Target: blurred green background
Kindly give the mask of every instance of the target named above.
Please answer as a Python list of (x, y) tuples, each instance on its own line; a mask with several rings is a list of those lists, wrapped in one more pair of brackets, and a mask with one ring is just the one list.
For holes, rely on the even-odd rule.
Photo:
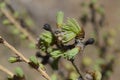
[[(11, 5), (14, 10), (20, 14), (22, 14), (27, 13), (32, 20), (33, 20), (34, 24), (31, 25), (33, 26), (29, 26), (29, 31), (34, 37), (36, 41), (39, 35), (43, 30), (42, 28), (45, 23), (49, 23), (52, 27), (55, 27), (56, 25), (56, 13), (59, 11), (63, 11), (66, 17), (71, 17), (76, 18), (85, 31), (85, 38), (87, 39), (91, 37), (93, 37), (94, 34), (92, 26), (90, 23), (86, 23), (88, 24), (84, 26), (81, 25), (80, 18), (82, 15), (84, 10), (82, 6), (81, 8), (81, 3), (84, 2), (88, 3), (91, 1), (89, 0), (4, 0)], [(101, 35), (105, 33), (107, 31), (112, 31), (114, 35), (115, 34), (112, 45), (107, 47), (107, 55), (109, 55), (113, 54), (115, 57), (115, 62), (112, 75), (110, 76), (109, 80), (116, 80), (120, 79), (119, 73), (120, 75), (120, 68), (119, 70), (120, 64), (120, 52), (113, 52), (114, 48), (120, 49), (120, 40), (119, 36), (120, 32), (120, 0), (98, 0), (96, 4), (97, 4), (96, 6), (102, 5), (103, 7), (104, 5), (105, 13), (105, 18), (106, 16), (105, 24), (102, 29), (99, 30), (101, 34), (99, 34), (100, 36), (100, 42), (102, 45), (102, 39)], [(4, 37), (7, 41), (15, 47), (27, 57), (30, 57), (31, 55), (35, 55), (35, 54), (37, 50), (29, 48), (28, 45), (30, 42), (26, 40), (21, 40), (18, 36), (14, 35), (10, 32), (10, 28), (2, 24), (2, 18), (0, 18), (0, 36)], [(8, 49), (6, 48), (2, 45), (0, 45), (0, 64), (4, 66), (10, 70), (10, 71), (14, 72), (14, 68), (17, 66), (19, 66), (22, 68), (26, 75), (27, 80), (45, 80), (34, 70), (30, 69), (30, 67), (24, 63), (19, 63), (11, 64), (8, 62), (8, 58), (12, 55), (9, 53), (13, 53)], [(78, 67), (80, 67), (81, 59), (84, 57), (88, 57), (92, 60), (92, 64), (94, 64), (97, 59), (98, 61), (98, 51), (94, 45), (89, 45), (91, 46), (86, 47), (84, 51), (84, 54), (80, 55), (77, 56), (75, 62), (76, 63)], [(1, 72), (0, 73), (0, 80), (5, 80), (7, 75), (5, 73)], [(51, 73), (53, 73), (50, 67), (47, 65), (46, 67), (49, 75), (51, 75)], [(63, 72), (62, 66), (60, 66), (60, 68)], [(63, 59), (63, 60), (60, 61), (67, 61)]]

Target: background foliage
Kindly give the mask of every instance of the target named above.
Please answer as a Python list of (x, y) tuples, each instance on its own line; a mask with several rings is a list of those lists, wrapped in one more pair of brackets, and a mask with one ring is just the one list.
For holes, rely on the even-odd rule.
[[(91, 37), (95, 37), (97, 42), (99, 39), (99, 45), (95, 44), (91, 46), (86, 47), (83, 53), (83, 55), (78, 54), (76, 57), (75, 62), (78, 68), (85, 72), (85, 70), (93, 68), (93, 67), (97, 69), (102, 69), (98, 66), (102, 65), (102, 67), (106, 66), (107, 63), (111, 62), (112, 58), (114, 61), (113, 68), (111, 64), (107, 67), (111, 69), (106, 73), (105, 74), (109, 76), (108, 80), (118, 80), (119, 78), (119, 39), (118, 35), (120, 30), (119, 25), (120, 18), (119, 15), (120, 11), (119, 10), (119, 5), (120, 1), (118, 0), (115, 1), (111, 0), (98, 0), (95, 4), (95, 8), (98, 8), (97, 11), (97, 23), (102, 23), (98, 20), (100, 20), (100, 15), (102, 15), (103, 11), (105, 15), (105, 19), (103, 27), (100, 25), (97, 30), (96, 34), (94, 27), (97, 25), (93, 23), (95, 21), (91, 22), (89, 21), (92, 15), (91, 14), (89, 6), (90, 0), (82, 1), (77, 0), (75, 1), (71, 0), (67, 1), (57, 0), (50, 1), (46, 0), (43, 1), (39, 0), (24, 0), (18, 1), (14, 0), (10, 1), (9, 0), (5, 0), (6, 2), (10, 4), (15, 11), (14, 14), (14, 18), (18, 20), (25, 28), (27, 30), (31, 33), (36, 41), (38, 37), (43, 30), (42, 28), (45, 23), (49, 23), (54, 29), (56, 25), (56, 15), (57, 11), (62, 10), (64, 13), (66, 17), (73, 17), (77, 19), (77, 20), (84, 29), (85, 31), (85, 36), (86, 40)], [(33, 48), (34, 46), (32, 43), (27, 40), (22, 40), (27, 38), (26, 37), (26, 36), (22, 34), (19, 30), (20, 29), (15, 29), (14, 25), (9, 22), (5, 17), (1, 17), (0, 20), (0, 35), (4, 37), (6, 40), (20, 51), (24, 53), (25, 56), (29, 57), (36, 54), (37, 50)], [(24, 74), (27, 74), (26, 78), (29, 80), (36, 80), (40, 78), (41, 78), (41, 76), (33, 70), (32, 70), (27, 66), (26, 65), (17, 63), (13, 64), (8, 63), (8, 58), (12, 55), (8, 54), (13, 52), (8, 50), (8, 49), (1, 45), (0, 46), (0, 64), (4, 65), (6, 67), (10, 70), (14, 72), (15, 68), (18, 66), (22, 67)], [(59, 60), (63, 64), (59, 64), (60, 67), (60, 71), (65, 72), (63, 75), (65, 74), (65, 78), (67, 74), (68, 74), (66, 70), (67, 69), (72, 73), (68, 75), (72, 78), (74, 78), (71, 76), (77, 77), (75, 70), (70, 67), (71, 63), (64, 59)], [(4, 80), (7, 75), (1, 72), (0, 73), (0, 80)], [(83, 22), (81, 22), (81, 18), (87, 16), (87, 24), (83, 24)], [(49, 74), (53, 73), (53, 72), (47, 63), (46, 67)], [(104, 11), (100, 8), (99, 10), (99, 5), (103, 7)], [(67, 66), (62, 65), (67, 63)], [(31, 74), (29, 73), (35, 73), (35, 75)], [(1, 13), (0, 11), (0, 15), (2, 15)], [(110, 70), (112, 69), (113, 72)], [(57, 75), (57, 73), (54, 73), (55, 74)], [(54, 77), (55, 75), (51, 76)], [(67, 18), (64, 19), (67, 20)]]

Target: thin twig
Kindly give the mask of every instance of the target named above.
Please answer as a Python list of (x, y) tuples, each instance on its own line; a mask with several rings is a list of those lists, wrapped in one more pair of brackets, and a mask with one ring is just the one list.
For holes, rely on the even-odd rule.
[(47, 71), (43, 71), (40, 67), (37, 69), (38, 73), (39, 71), (41, 75), (48, 80), (51, 80), (50, 76), (45, 72)]
[(10, 71), (1, 65), (0, 66), (0, 70), (6, 73), (12, 77), (15, 75)]
[(80, 78), (83, 80), (85, 79), (83, 77), (82, 74), (77, 67), (74, 62), (74, 60), (70, 60), (72, 64), (76, 70), (79, 75), (79, 79)]
[[(24, 34), (27, 36), (28, 40), (29, 40), (34, 43), (36, 42), (34, 38), (30, 35), (30, 33), (21, 26), (19, 22), (17, 22), (13, 16), (8, 10), (4, 8), (5, 9), (1, 8), (1, 12), (8, 18), (10, 22), (14, 24), (16, 27), (17, 28)], [(17, 50), (6, 41), (4, 39), (4, 45), (10, 49), (18, 56), (23, 59), (24, 62), (29, 63), (29, 60), (26, 58)], [(38, 68), (37, 71), (41, 73), (43, 77), (44, 77), (48, 80), (50, 80), (50, 78), (47, 73), (40, 68)]]
[(8, 18), (11, 23), (15, 25), (16, 28), (20, 30), (24, 35), (25, 33), (25, 35), (28, 39), (29, 40), (34, 43), (36, 42), (36, 41), (27, 30), (26, 31), (16, 19), (15, 21), (15, 19), (10, 11), (9, 11), (5, 8), (1, 8), (1, 12)]
[(24, 60), (24, 62), (28, 63), (30, 61), (27, 59), (17, 50), (5, 40), (4, 40), (3, 44), (11, 50), (18, 56)]
[[(28, 61), (30, 60), (25, 57), (24, 58), (24, 54), (23, 56), (21, 52), (20, 52), (11, 45), (4, 39), (0, 36), (0, 43), (4, 44), (4, 45), (10, 49), (10, 50), (14, 52), (14, 54), (21, 58), (25, 63), (29, 64), (30, 61)], [(41, 73), (42, 76), (48, 80), (51, 80), (47, 73), (45, 72), (47, 71), (42, 70), (40, 67), (36, 69), (37, 68), (33, 68), (37, 70), (37, 71)]]

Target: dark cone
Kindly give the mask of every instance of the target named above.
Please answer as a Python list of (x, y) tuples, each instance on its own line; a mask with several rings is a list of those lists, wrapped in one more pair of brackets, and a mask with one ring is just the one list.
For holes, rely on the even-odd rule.
[(90, 45), (94, 43), (95, 42), (94, 38), (90, 38), (84, 43), (85, 47), (86, 45)]
[(51, 31), (51, 26), (48, 24), (44, 24), (43, 30), (44, 29), (48, 31)]

